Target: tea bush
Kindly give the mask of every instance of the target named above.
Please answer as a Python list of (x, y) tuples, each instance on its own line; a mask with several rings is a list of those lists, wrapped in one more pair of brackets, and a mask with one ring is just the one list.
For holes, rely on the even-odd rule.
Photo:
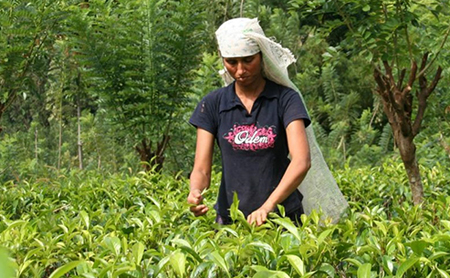
[[(188, 182), (182, 175), (174, 177), (156, 173), (140, 173), (136, 175), (106, 175), (95, 172), (77, 172), (48, 178), (7, 182), (0, 186), (0, 250), (0, 268), (14, 272), (17, 277), (223, 277), (450, 277), (450, 215), (449, 178), (446, 168), (438, 164), (432, 168), (423, 170), (426, 199), (422, 206), (413, 206), (406, 177), (399, 161), (389, 160), (379, 168), (348, 168), (333, 172), (350, 205), (346, 213), (337, 224), (332, 224), (317, 211), (302, 217), (303, 226), (297, 227), (288, 219), (273, 214), (267, 223), (259, 227), (249, 226), (234, 204), (231, 212), (235, 222), (228, 226), (219, 226), (214, 221), (215, 215), (211, 212), (203, 217), (196, 218), (190, 213), (186, 200), (188, 192)], [(221, 176), (215, 173), (211, 188), (206, 194), (205, 202), (212, 206)]]

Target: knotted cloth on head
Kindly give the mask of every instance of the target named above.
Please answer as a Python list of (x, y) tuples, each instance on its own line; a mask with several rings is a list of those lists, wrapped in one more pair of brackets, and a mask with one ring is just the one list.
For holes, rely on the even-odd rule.
[[(220, 53), (223, 58), (230, 58), (250, 56), (262, 51), (263, 64), (262, 66), (265, 77), (277, 83), (293, 89), (298, 92), (306, 106), (302, 95), (298, 89), (289, 78), (287, 68), (291, 64), (296, 61), (290, 50), (281, 46), (281, 45), (266, 37), (256, 18), (252, 19), (246, 18), (236, 18), (227, 21), (220, 26), (216, 32), (216, 36), (218, 43)], [(302, 203), (306, 214), (310, 214), (312, 210), (323, 211), (323, 218), (331, 218), (332, 222), (337, 222), (348, 205), (324, 159), (319, 147), (316, 141), (312, 125), (311, 123), (306, 129), (311, 155), (311, 167), (305, 178), (298, 187), (298, 189), (304, 197)], [(231, 84), (234, 80), (228, 72), (224, 69), (220, 73), (226, 85)]]
[[(216, 36), (221, 56), (225, 58), (244, 57), (253, 55), (261, 51), (263, 60), (263, 70), (265, 77), (279, 84), (290, 87), (292, 83), (288, 77), (287, 67), (291, 64), (296, 61), (290, 50), (281, 46), (281, 45), (266, 37), (256, 18), (252, 19), (246, 18), (236, 18), (223, 23), (216, 32)], [(224, 70), (220, 72), (226, 84), (231, 83), (234, 79)]]

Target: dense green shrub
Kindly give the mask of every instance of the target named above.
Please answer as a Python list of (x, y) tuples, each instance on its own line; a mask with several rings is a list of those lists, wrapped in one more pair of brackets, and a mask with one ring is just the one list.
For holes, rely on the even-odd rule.
[[(450, 271), (450, 223), (448, 216), (450, 212), (449, 179), (447, 168), (437, 164), (432, 168), (423, 168), (426, 199), (422, 206), (412, 206), (406, 177), (401, 163), (397, 160), (387, 160), (381, 167), (347, 168), (335, 171), (336, 178), (351, 207), (337, 225), (321, 219), (318, 211), (303, 217), (303, 227), (296, 227), (288, 219), (273, 215), (269, 222), (260, 227), (249, 226), (240, 212), (233, 208), (232, 214), (237, 222), (228, 226), (219, 226), (214, 223), (214, 212), (199, 218), (192, 216), (186, 203), (189, 182), (181, 176), (174, 177), (156, 173), (140, 173), (136, 175), (106, 175), (91, 171), (82, 172), (76, 171), (50, 178), (6, 182), (0, 186), (0, 246), (8, 250), (16, 272), (21, 277), (60, 277), (65, 274), (74, 277), (376, 277), (439, 277), (446, 277)], [(220, 174), (214, 174), (211, 188), (206, 194), (205, 203), (213, 205), (220, 178)]]

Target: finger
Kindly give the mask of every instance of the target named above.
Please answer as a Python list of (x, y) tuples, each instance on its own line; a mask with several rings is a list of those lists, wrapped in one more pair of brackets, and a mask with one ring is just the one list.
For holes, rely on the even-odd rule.
[(192, 204), (197, 205), (201, 203), (203, 199), (203, 196), (200, 194), (196, 194), (195, 192), (191, 192), (188, 197), (188, 200), (187, 198), (188, 203)]
[(200, 205), (196, 206), (192, 206), (190, 207), (190, 211), (194, 213), (201, 211), (205, 206), (206, 205)]
[(190, 204), (195, 205), (199, 205), (201, 202), (201, 200), (197, 198), (192, 197), (188, 197), (187, 202)]
[(251, 214), (247, 217), (247, 222), (250, 224), (252, 224), (254, 221), (255, 220), (254, 217), (253, 213)]
[(199, 198), (201, 195), (201, 191), (199, 189), (195, 189), (191, 191), (191, 193), (195, 198)]
[(209, 208), (207, 207), (204, 208), (194, 213), (194, 216), (198, 217), (199, 216), (205, 215), (209, 210)]
[(257, 225), (258, 226), (262, 225), (264, 222), (265, 224), (266, 218), (264, 215), (265, 214), (260, 214), (258, 218)]
[(206, 206), (200, 210), (197, 214), (194, 215), (199, 216), (206, 214), (209, 210), (209, 207)]
[(256, 218), (255, 222), (256, 226), (260, 226), (261, 224), (261, 216), (258, 214), (256, 217)]
[(206, 214), (206, 212), (210, 209), (205, 205), (200, 205), (198, 206), (192, 206), (190, 207), (190, 211), (194, 213), (195, 216), (200, 216)]

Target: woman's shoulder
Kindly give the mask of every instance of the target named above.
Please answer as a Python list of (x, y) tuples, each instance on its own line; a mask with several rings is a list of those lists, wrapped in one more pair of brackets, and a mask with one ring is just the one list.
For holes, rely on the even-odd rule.
[(270, 80), (268, 80), (269, 87), (270, 85), (272, 90), (276, 91), (279, 97), (288, 97), (294, 95), (298, 95), (298, 92), (291, 88), (281, 84), (275, 82)]
[(227, 85), (229, 86), (222, 87), (209, 92), (208, 94), (203, 97), (204, 101), (212, 102), (219, 101), (225, 96), (226, 96), (226, 93), (229, 92), (230, 88), (231, 85)]

